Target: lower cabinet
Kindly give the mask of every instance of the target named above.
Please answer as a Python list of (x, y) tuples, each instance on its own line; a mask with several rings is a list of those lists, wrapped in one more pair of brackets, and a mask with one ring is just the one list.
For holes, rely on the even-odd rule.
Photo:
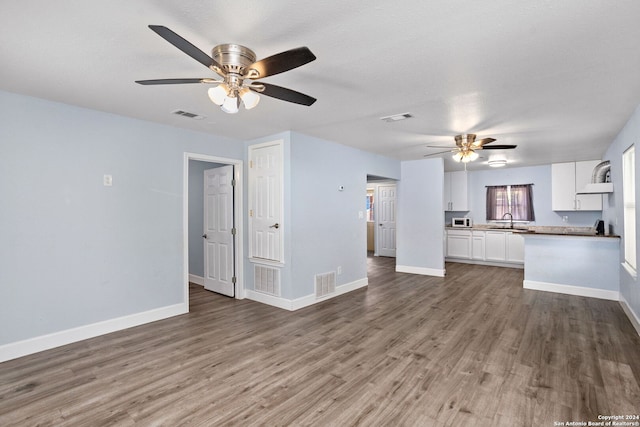
[(510, 262), (524, 263), (524, 236), (518, 233), (507, 233), (507, 261)]
[(472, 259), (479, 260), (485, 260), (485, 231), (477, 231), (473, 230), (472, 233)]
[(451, 259), (451, 261), (460, 260), (465, 260), (492, 263), (516, 264), (521, 265), (524, 263), (524, 237), (520, 234), (509, 231), (479, 230), (466, 230), (448, 229), (446, 235), (446, 257)]
[(485, 240), (486, 244), (485, 249), (485, 260), (490, 261), (495, 261), (502, 262), (506, 261), (506, 233), (501, 231), (485, 231)]
[(471, 230), (449, 230), (447, 233), (447, 257), (471, 259)]

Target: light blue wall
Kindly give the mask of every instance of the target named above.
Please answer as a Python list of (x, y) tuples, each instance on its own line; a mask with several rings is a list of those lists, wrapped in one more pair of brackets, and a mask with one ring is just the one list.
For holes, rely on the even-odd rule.
[[(598, 211), (570, 212), (557, 212), (551, 210), (551, 165), (543, 165), (541, 166), (495, 169), (468, 172), (468, 183), (469, 199), (471, 211), (463, 216), (472, 217), (475, 223), (486, 223), (486, 186), (524, 184), (533, 184), (534, 208), (536, 219), (531, 225), (552, 226), (593, 226), (596, 219), (602, 218), (602, 213)], [(446, 218), (450, 225), (450, 217), (459, 215), (447, 214)], [(562, 222), (562, 216), (568, 216), (568, 222)]]
[[(359, 212), (366, 210), (365, 203), (367, 174), (396, 179), (400, 178), (400, 162), (395, 160), (324, 140), (293, 132), (288, 132), (249, 142), (249, 145), (281, 139), (284, 143), (284, 225), (285, 264), (282, 268), (282, 298), (293, 300), (314, 294), (314, 275), (336, 270), (339, 265), (344, 272), (337, 276), (337, 287), (366, 277), (366, 219), (358, 217)], [(253, 289), (253, 266), (249, 261), (245, 276), (248, 289)], [(344, 185), (344, 191), (338, 191), (338, 185)]]
[(619, 238), (589, 238), (574, 236), (542, 236), (525, 234), (526, 245), (524, 279), (528, 281), (566, 285), (619, 292), (619, 273), (618, 269), (619, 245)]
[(444, 208), (443, 198), (444, 176), (443, 159), (425, 159), (413, 161), (404, 161), (401, 165), (401, 172), (402, 178), (398, 185), (397, 236), (397, 252), (396, 265), (401, 266), (422, 269), (444, 270), (444, 225), (442, 220)]
[[(640, 187), (638, 183), (640, 179), (640, 170), (638, 166), (640, 137), (640, 106), (638, 106), (626, 124), (606, 151), (604, 160), (611, 160), (611, 175), (614, 188), (614, 193), (608, 196), (607, 203), (604, 214), (605, 222), (614, 234), (624, 236), (622, 168), (622, 154), (630, 145), (636, 144), (636, 206), (640, 200)], [(621, 265), (624, 260), (624, 243), (621, 243), (619, 273), (620, 279), (620, 294), (635, 314), (636, 318), (640, 320), (640, 282), (629, 274)], [(636, 253), (640, 253), (637, 248), (640, 243), (640, 227), (637, 222), (640, 215), (640, 209), (636, 209)]]
[[(0, 91), (0, 193), (2, 200), (0, 211), (0, 345), (176, 304), (183, 303), (183, 220), (182, 215), (184, 151), (237, 159), (243, 159), (243, 145), (236, 141)], [(105, 187), (102, 183), (104, 173), (113, 175), (113, 187)]]
[[(291, 182), (292, 214), (291, 229), (294, 240), (292, 249), (293, 283), (293, 299), (314, 293), (314, 275), (336, 270), (339, 265), (344, 273), (337, 276), (336, 286), (347, 284), (367, 277), (366, 218), (359, 218), (359, 213), (366, 211), (366, 196), (367, 174), (397, 179), (400, 174), (398, 161), (364, 152), (350, 147), (292, 132), (291, 149)], [(343, 191), (337, 190), (340, 185), (345, 186)]]

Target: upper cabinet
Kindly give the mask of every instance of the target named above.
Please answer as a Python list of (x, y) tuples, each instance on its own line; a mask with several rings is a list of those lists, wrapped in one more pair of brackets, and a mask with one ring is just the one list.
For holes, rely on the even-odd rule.
[(592, 173), (596, 165), (600, 164), (600, 160), (589, 161), (562, 163), (552, 164), (552, 210), (557, 211), (575, 211), (579, 210), (588, 211), (602, 211), (602, 196), (599, 194), (586, 194), (576, 195), (576, 192), (585, 187), (591, 180)]
[(445, 211), (469, 211), (467, 176), (467, 171), (459, 171), (457, 172), (448, 172), (444, 173), (444, 189), (443, 194)]

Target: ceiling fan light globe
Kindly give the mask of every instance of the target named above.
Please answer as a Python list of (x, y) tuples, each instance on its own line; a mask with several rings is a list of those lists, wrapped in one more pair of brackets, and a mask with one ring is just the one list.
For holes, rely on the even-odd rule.
[(238, 98), (234, 96), (234, 97), (227, 96), (224, 101), (224, 102), (221, 107), (221, 109), (225, 112), (230, 114), (234, 114), (238, 112), (239, 110), (239, 100)]
[(210, 99), (213, 103), (217, 105), (222, 106), (228, 93), (228, 89), (225, 84), (221, 84), (208, 90), (208, 95)]
[(477, 152), (473, 151), (471, 151), (468, 155), (469, 160), (467, 161), (476, 161), (474, 160), (478, 159), (479, 155)]
[(260, 99), (259, 95), (246, 87), (240, 90), (240, 96), (244, 105), (247, 110), (251, 109), (258, 105)]
[(462, 152), (458, 151), (459, 152), (454, 153), (452, 157), (454, 161), (459, 162), (461, 162), (463, 158), (463, 156)]

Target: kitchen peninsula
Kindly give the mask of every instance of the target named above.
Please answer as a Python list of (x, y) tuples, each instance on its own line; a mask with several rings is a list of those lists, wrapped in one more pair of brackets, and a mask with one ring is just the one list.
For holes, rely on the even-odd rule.
[(509, 228), (491, 224), (482, 224), (467, 228), (446, 227), (446, 261), (480, 264), (516, 268), (524, 268), (523, 288), (614, 300), (618, 298), (620, 237), (613, 235), (598, 235), (589, 227), (547, 227), (541, 226)]
[(619, 300), (619, 287), (620, 240), (619, 236), (611, 236), (568, 234), (536, 233), (526, 232), (522, 234), (525, 240), (524, 280), (523, 285), (525, 289), (531, 289), (606, 299), (615, 301)]

